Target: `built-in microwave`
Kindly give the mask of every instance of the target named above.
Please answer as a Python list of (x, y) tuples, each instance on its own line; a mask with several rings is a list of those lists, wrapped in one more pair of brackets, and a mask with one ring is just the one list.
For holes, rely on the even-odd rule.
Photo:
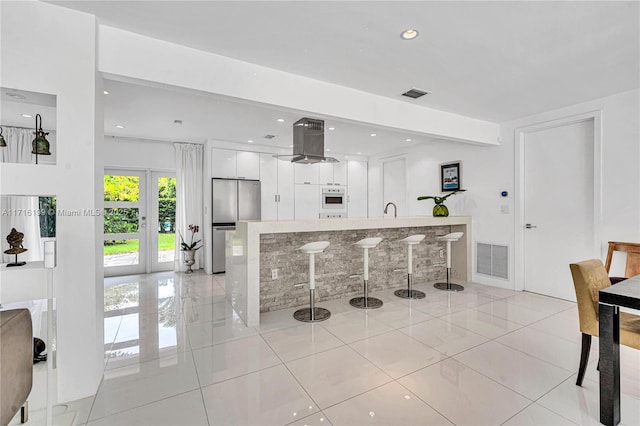
[(322, 210), (346, 210), (346, 203), (345, 188), (326, 187), (322, 187), (321, 194), (321, 200)]

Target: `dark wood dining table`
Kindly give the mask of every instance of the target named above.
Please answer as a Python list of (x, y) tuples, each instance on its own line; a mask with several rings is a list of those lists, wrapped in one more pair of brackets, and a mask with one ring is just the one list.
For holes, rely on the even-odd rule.
[(605, 425), (614, 426), (620, 423), (620, 351), (619, 347), (620, 341), (619, 319), (620, 309), (622, 307), (640, 310), (640, 275), (638, 275), (599, 291), (599, 353), (600, 357), (599, 372), (600, 400), (600, 422)]

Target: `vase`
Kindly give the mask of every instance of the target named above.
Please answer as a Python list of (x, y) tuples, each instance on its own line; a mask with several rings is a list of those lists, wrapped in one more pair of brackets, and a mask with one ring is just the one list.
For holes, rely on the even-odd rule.
[(184, 255), (184, 261), (187, 266), (187, 270), (184, 272), (188, 274), (193, 273), (192, 267), (195, 263), (195, 255), (197, 250), (185, 250), (183, 251)]
[(445, 205), (441, 204), (436, 204), (433, 209), (433, 216), (436, 217), (448, 217), (449, 213), (448, 209)]

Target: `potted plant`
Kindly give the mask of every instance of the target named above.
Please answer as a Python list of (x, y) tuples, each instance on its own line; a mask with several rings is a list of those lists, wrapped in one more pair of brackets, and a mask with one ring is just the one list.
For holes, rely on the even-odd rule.
[(448, 217), (449, 213), (448, 209), (443, 203), (449, 196), (453, 195), (458, 192), (463, 192), (467, 190), (456, 190), (444, 196), (418, 196), (417, 200), (433, 199), (435, 203), (433, 210), (433, 217)]
[(199, 231), (199, 225), (189, 225), (188, 229), (191, 233), (190, 243), (186, 243), (180, 231), (179, 233), (181, 242), (181, 249), (184, 254), (185, 263), (188, 268), (185, 272), (188, 273), (193, 273), (192, 266), (195, 263), (195, 257), (196, 251), (202, 247), (202, 245), (198, 246), (201, 241), (202, 240), (198, 240), (194, 242), (195, 236)]

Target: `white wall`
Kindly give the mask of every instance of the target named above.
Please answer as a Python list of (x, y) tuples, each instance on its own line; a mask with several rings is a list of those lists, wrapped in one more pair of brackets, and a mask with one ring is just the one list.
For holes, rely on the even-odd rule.
[[(96, 22), (93, 16), (73, 11), (42, 2), (1, 2), (1, 54), (0, 86), (57, 95), (57, 163), (54, 167), (16, 164), (0, 164), (0, 194), (56, 195), (58, 209), (78, 210), (102, 208), (101, 180), (97, 182), (97, 176), (102, 174), (100, 145), (94, 142), (102, 139), (102, 115), (96, 93), (102, 93), (101, 81), (96, 75)], [(100, 216), (60, 216), (57, 220), (58, 266), (54, 272), (54, 293), (57, 300), (57, 356), (58, 397), (60, 401), (69, 401), (95, 393), (101, 378), (103, 363), (103, 334), (102, 313), (103, 297), (102, 274), (102, 253), (96, 250), (103, 224)], [(1, 280), (1, 286), (21, 285), (10, 278)]]
[(103, 144), (104, 149), (103, 162), (105, 168), (117, 168), (138, 169), (142, 170), (146, 169), (160, 171), (175, 171), (175, 153), (173, 144), (166, 142), (146, 140), (136, 140), (120, 138), (116, 138), (105, 136)]
[[(474, 274), (473, 279), (477, 282), (512, 288), (515, 268), (514, 260), (515, 222), (514, 212), (515, 200), (515, 160), (514, 135), (517, 128), (587, 112), (601, 110), (603, 115), (602, 130), (602, 172), (603, 178), (601, 242), (603, 259), (608, 240), (640, 241), (640, 139), (640, 90), (635, 90), (502, 124), (502, 145), (493, 147), (487, 147), (447, 142), (436, 142), (411, 148), (399, 155), (407, 157), (407, 174), (409, 206), (409, 215), (431, 215), (433, 201), (416, 201), (419, 195), (439, 195), (439, 163), (462, 160), (462, 186), (468, 192), (451, 196), (446, 203), (452, 215), (470, 215), (473, 219), (473, 241), (506, 245), (510, 246), (510, 282)], [(381, 156), (370, 160), (369, 186), (370, 216), (380, 216), (382, 212)], [(501, 191), (508, 191), (510, 195), (506, 198), (501, 197)], [(501, 213), (501, 206), (506, 206), (509, 214)]]

